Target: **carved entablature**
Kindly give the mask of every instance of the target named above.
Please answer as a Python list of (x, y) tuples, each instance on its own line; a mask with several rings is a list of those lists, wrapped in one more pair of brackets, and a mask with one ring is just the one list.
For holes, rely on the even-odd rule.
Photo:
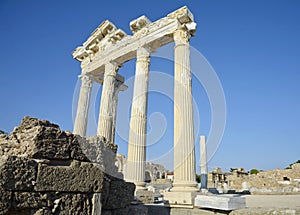
[(140, 17), (130, 22), (130, 28), (133, 34), (137, 33), (139, 31), (145, 27), (147, 27), (151, 22), (147, 17), (143, 15), (143, 16)]
[(101, 31), (104, 37), (110, 33), (116, 30), (117, 29), (115, 25), (109, 21), (107, 20), (103, 22), (99, 25), (99, 27), (97, 28), (101, 29)]
[(79, 61), (82, 62), (82, 66), (86, 65), (89, 62), (94, 58), (96, 54), (103, 51), (108, 47), (111, 45), (116, 43), (121, 40), (128, 35), (121, 29), (117, 29), (115, 25), (109, 21), (107, 20), (103, 22), (93, 31), (91, 35), (83, 45), (76, 48), (76, 49), (73, 53), (73, 57)]
[(136, 52), (139, 47), (146, 47), (151, 49), (151, 51), (161, 47), (176, 40), (176, 41), (188, 43), (191, 36), (193, 36), (196, 29), (196, 22), (195, 24), (193, 15), (186, 6), (181, 8), (154, 22), (151, 22), (146, 16), (142, 16), (130, 22), (130, 28), (133, 34), (134, 35), (126, 35), (126, 33), (120, 29), (118, 29), (110, 22), (106, 20), (95, 30), (84, 44), (76, 49), (73, 53), (73, 57), (79, 61), (82, 61), (81, 66), (84, 71), (88, 73), (95, 73), (99, 74), (104, 72), (106, 64), (113, 60), (120, 65), (132, 59), (136, 58)]
[(177, 19), (181, 24), (185, 24), (190, 22), (194, 22), (194, 18), (193, 15), (186, 6), (183, 7), (167, 15), (167, 17), (173, 19)]
[(173, 19), (177, 19), (182, 26), (184, 28), (189, 32), (191, 36), (194, 36), (194, 34), (196, 30), (197, 25), (194, 21), (194, 17), (192, 13), (190, 11), (186, 6), (183, 7), (167, 15), (168, 18)]
[(83, 46), (80, 46), (78, 47), (74, 50), (72, 54), (75, 59), (77, 59), (77, 60), (82, 62), (84, 59), (85, 58), (89, 56), (88, 52), (87, 51)]
[(119, 41), (121, 40), (126, 36), (128, 35), (123, 31), (124, 30), (119, 29), (115, 31), (110, 35), (110, 36), (109, 38), (112, 43), (114, 44)]

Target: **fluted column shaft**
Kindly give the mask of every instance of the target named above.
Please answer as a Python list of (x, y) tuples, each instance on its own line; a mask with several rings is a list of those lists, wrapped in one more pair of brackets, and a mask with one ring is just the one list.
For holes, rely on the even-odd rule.
[(101, 100), (99, 115), (97, 134), (98, 136), (102, 136), (106, 138), (107, 141), (112, 141), (112, 130), (114, 117), (113, 116), (113, 110), (112, 105), (114, 100), (115, 90), (116, 79), (118, 67), (115, 63), (111, 62), (105, 65), (105, 70), (103, 84)]
[(92, 86), (92, 82), (91, 78), (88, 75), (84, 74), (79, 76), (80, 79), (81, 77), (81, 85), (79, 98), (75, 121), (74, 126), (73, 133), (78, 135), (85, 136), (86, 134), (88, 115), (88, 111), (89, 107), (90, 97)]
[(189, 32), (184, 29), (178, 29), (174, 34), (175, 47), (174, 50), (175, 69), (174, 98), (174, 186), (173, 190), (181, 190), (186, 191), (195, 190), (196, 183), (195, 179), (196, 175), (195, 161), (194, 138), (193, 110), (191, 82), (190, 59), (190, 53), (189, 40), (190, 36)]
[(116, 120), (117, 112), (118, 96), (119, 92), (123, 90), (124, 89), (120, 89), (121, 85), (123, 85), (124, 82), (122, 81), (116, 81), (115, 85), (113, 101), (112, 108), (112, 112), (113, 120), (111, 135), (111, 141), (114, 142), (115, 136)]
[(148, 89), (149, 68), (150, 58), (150, 51), (144, 48), (139, 48), (137, 51), (136, 72), (135, 77), (133, 98), (132, 105), (130, 124), (129, 142), (128, 149), (128, 156), (127, 165), (126, 180), (133, 182), (137, 185), (136, 189), (144, 189), (145, 185), (145, 173), (146, 151), (146, 131), (147, 111)]

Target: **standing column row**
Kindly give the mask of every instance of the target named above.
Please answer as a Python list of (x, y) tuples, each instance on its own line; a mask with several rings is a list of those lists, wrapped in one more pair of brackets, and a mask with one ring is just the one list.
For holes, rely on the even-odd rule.
[(81, 85), (79, 98), (76, 116), (74, 124), (74, 128), (73, 133), (78, 135), (85, 136), (86, 134), (87, 123), (88, 115), (88, 111), (89, 107), (90, 97), (92, 86), (92, 81), (90, 77), (86, 74), (83, 74), (78, 77), (81, 79)]
[(115, 86), (114, 90), (114, 94), (112, 108), (112, 116), (113, 114), (112, 123), (111, 140), (113, 143), (115, 138), (116, 120), (117, 113), (118, 95), (121, 90), (122, 91), (126, 90), (128, 88), (125, 84), (124, 86), (124, 81), (117, 80)]
[[(118, 95), (119, 91), (123, 91), (127, 89), (127, 86), (123, 84), (124, 82), (121, 76), (121, 80), (116, 80), (118, 67), (115, 63), (108, 63), (105, 68), (103, 83), (102, 95), (101, 99), (100, 110), (98, 124), (97, 135), (105, 137), (109, 141), (114, 141), (115, 132), (116, 114), (117, 105), (118, 99)], [(81, 85), (77, 111), (75, 120), (73, 133), (78, 135), (85, 136), (87, 127), (90, 98), (92, 87), (92, 80), (90, 75), (84, 73), (78, 77), (82, 80)]]
[(141, 189), (145, 189), (145, 172), (146, 150), (146, 127), (147, 117), (148, 83), (149, 74), (150, 52), (148, 49), (142, 47), (137, 50), (136, 71), (134, 84), (134, 88), (132, 106), (130, 122), (129, 144), (128, 147), (128, 156), (126, 172), (126, 180), (129, 181), (134, 182), (137, 190)]
[(174, 32), (174, 38), (175, 44), (174, 51), (175, 69), (174, 73), (175, 78), (174, 89), (174, 178), (173, 191), (196, 191), (197, 184), (195, 180), (196, 178), (196, 174), (194, 140), (193, 106), (192, 99), (191, 78), (190, 63), (190, 49), (189, 45), (190, 33), (185, 29), (179, 29)]
[(116, 112), (114, 112), (114, 108), (112, 108), (112, 104), (114, 103), (115, 92), (116, 80), (118, 65), (113, 62), (109, 63), (105, 65), (105, 70), (103, 84), (101, 100), (99, 115), (97, 134), (98, 136), (102, 136), (106, 138), (107, 141), (112, 141), (112, 135), (114, 116), (112, 115)]

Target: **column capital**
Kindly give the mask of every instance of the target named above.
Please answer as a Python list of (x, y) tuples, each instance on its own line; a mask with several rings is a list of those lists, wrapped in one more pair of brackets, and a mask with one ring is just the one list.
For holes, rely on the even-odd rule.
[(93, 81), (90, 75), (83, 73), (82, 74), (78, 76), (82, 81), (82, 87), (92, 87), (92, 83)]
[(176, 45), (179, 44), (188, 44), (190, 39), (191, 35), (189, 31), (183, 28), (181, 28), (174, 31), (173, 35), (174, 41)]
[(146, 59), (150, 57), (152, 51), (150, 46), (149, 48), (148, 46), (146, 47), (139, 47), (137, 50), (137, 60), (141, 60)]
[(119, 66), (116, 62), (112, 61), (111, 61), (105, 65), (105, 71), (104, 76), (108, 75), (116, 77), (117, 76), (117, 72), (119, 68)]

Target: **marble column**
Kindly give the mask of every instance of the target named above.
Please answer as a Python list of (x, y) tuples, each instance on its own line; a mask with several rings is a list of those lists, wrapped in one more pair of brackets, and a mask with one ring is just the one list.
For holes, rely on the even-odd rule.
[(111, 136), (111, 141), (114, 142), (115, 138), (116, 119), (117, 113), (118, 96), (119, 92), (122, 91), (126, 90), (128, 88), (125, 84), (124, 86), (124, 81), (116, 81), (115, 87), (113, 100), (112, 107), (112, 112), (113, 120)]
[(186, 192), (193, 191), (197, 191), (196, 175), (195, 157), (194, 140), (193, 108), (192, 93), (191, 85), (192, 83), (192, 78), (190, 68), (190, 49), (189, 45), (190, 33), (185, 29), (179, 29), (174, 32), (174, 39), (175, 43), (174, 52), (175, 67), (174, 100), (174, 176), (173, 191), (181, 191)]
[(113, 116), (113, 107), (112, 109), (114, 99), (115, 91), (116, 79), (118, 67), (118, 65), (113, 62), (109, 63), (105, 65), (105, 70), (103, 84), (101, 100), (99, 115), (97, 134), (98, 136), (102, 136), (106, 138), (107, 141), (112, 141), (112, 130), (114, 117)]
[(207, 190), (208, 175), (207, 160), (206, 140), (206, 137), (204, 136), (200, 136), (200, 167), (201, 185), (201, 190)]
[(81, 79), (81, 85), (79, 98), (75, 121), (74, 124), (74, 128), (73, 133), (78, 135), (85, 136), (86, 134), (87, 123), (88, 117), (88, 111), (89, 107), (90, 97), (92, 86), (92, 81), (90, 77), (86, 74), (83, 74), (78, 77)]
[(142, 47), (137, 50), (136, 71), (134, 84), (134, 88), (132, 106), (130, 124), (130, 126), (127, 166), (126, 179), (127, 181), (134, 182), (136, 186), (136, 190), (145, 189), (145, 173), (146, 151), (146, 131), (147, 111), (148, 89), (149, 68), (150, 58), (150, 51)]

